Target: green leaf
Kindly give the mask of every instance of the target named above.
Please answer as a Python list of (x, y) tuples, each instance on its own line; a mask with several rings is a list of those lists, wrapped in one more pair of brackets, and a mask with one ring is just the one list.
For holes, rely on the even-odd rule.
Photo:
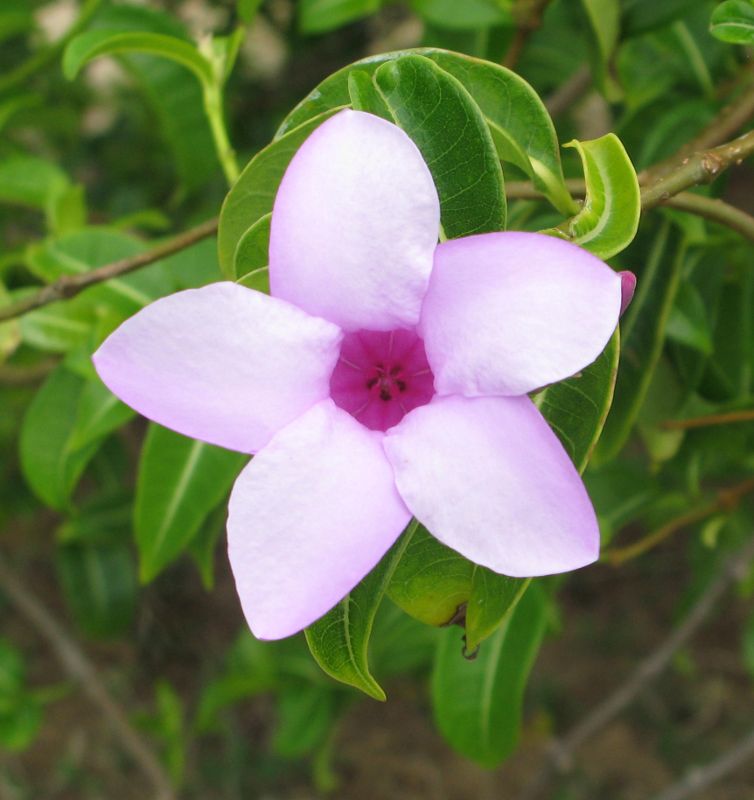
[(124, 544), (75, 544), (61, 545), (57, 558), (57, 567), (67, 604), (78, 626), (88, 635), (96, 638), (115, 636), (122, 633), (132, 622), (136, 605), (137, 588), (134, 561), (130, 548)]
[[(192, 192), (204, 185), (218, 166), (218, 162), (208, 121), (204, 112), (201, 86), (183, 66), (161, 57), (135, 53), (119, 56), (119, 60), (144, 94), (164, 139), (171, 151), (177, 172), (185, 188)], [(167, 35), (189, 42), (184, 29), (175, 16), (150, 7), (120, 4), (106, 6), (99, 11), (95, 21), (98, 29), (131, 33), (137, 31)]]
[(587, 367), (578, 375), (548, 387), (537, 395), (534, 399), (540, 411), (558, 436), (565, 449), (579, 472), (583, 472), (603, 430), (613, 399), (617, 375), (620, 350), (620, 335), (617, 329), (606, 348), (596, 361)]
[(243, 465), (247, 456), (187, 438), (152, 423), (149, 429), (142, 451), (137, 482), (135, 508), (135, 532), (140, 560), (140, 578), (145, 582), (152, 580), (161, 570), (181, 553), (197, 533), (209, 514), (225, 497)]
[(464, 606), (470, 595), (475, 565), (435, 539), (420, 524), (407, 545), (403, 556), (395, 568), (387, 590), (388, 597), (407, 613), (420, 621), (433, 626), (443, 626), (458, 618), (463, 619)]
[[(134, 256), (146, 249), (146, 245), (138, 239), (115, 229), (104, 227), (88, 227), (29, 248), (27, 259), (28, 268), (46, 282), (51, 282), (64, 275), (80, 274), (115, 261)], [(72, 300), (66, 301), (67, 305), (75, 304), (78, 309), (90, 308), (93, 318), (106, 312), (114, 313), (121, 319), (125, 319), (154, 300), (173, 291), (173, 284), (162, 263), (158, 262), (136, 272), (90, 287)], [(55, 307), (57, 315), (66, 316), (66, 312)]]
[(136, 32), (128, 32), (96, 29), (80, 34), (69, 42), (63, 56), (63, 70), (65, 77), (72, 81), (87, 63), (100, 56), (128, 53), (144, 53), (166, 58), (190, 70), (204, 86), (212, 85), (214, 81), (212, 65), (193, 45), (179, 38), (163, 34), (142, 31)]
[(28, 313), (21, 317), (19, 323), (21, 337), (24, 343), (42, 351), (57, 353), (66, 353), (85, 345), (90, 341), (95, 320), (95, 316), (89, 304), (74, 300), (67, 303), (55, 303)]
[(667, 321), (667, 335), (669, 339), (679, 344), (685, 345), (706, 355), (711, 355), (713, 348), (711, 327), (706, 311), (705, 302), (697, 289), (689, 281), (681, 281)]
[(370, 673), (368, 661), (368, 645), (375, 616), (396, 567), (415, 533), (418, 524), (413, 520), (398, 541), (372, 572), (334, 608), (306, 629), (306, 640), (312, 655), (325, 672), (337, 680), (359, 689), (377, 700), (386, 700), (385, 693)]
[(301, 0), (298, 4), (299, 26), (302, 33), (309, 34), (322, 33), (342, 26), (376, 12), (381, 4), (381, 0)]
[(623, 319), (621, 365), (618, 373), (614, 403), (595, 453), (595, 458), (600, 464), (614, 457), (626, 442), (647, 392), (653, 373), (661, 354), (665, 338), (667, 321), (678, 289), (685, 248), (684, 244), (676, 245), (677, 251), (672, 258), (668, 258), (669, 223), (664, 221), (652, 245), (646, 266), (638, 277), (637, 292)]
[(239, 17), (244, 23), (249, 24), (253, 22), (260, 7), (261, 7), (263, 0), (237, 0), (237, 12)]
[(440, 198), (442, 227), (448, 238), (504, 229), (506, 216), (505, 198), (502, 172), (490, 132), (478, 107), (461, 83), (424, 56), (407, 55), (382, 64), (375, 72), (374, 79), (398, 125), (412, 138), (421, 152), (431, 172)]
[(428, 22), (439, 27), (457, 30), (476, 30), (496, 25), (511, 25), (513, 21), (511, 14), (502, 5), (494, 0), (464, 0), (463, 4), (454, 0), (411, 0), (410, 4), (415, 13)]
[(474, 653), (482, 641), (488, 638), (512, 614), (529, 586), (531, 579), (514, 578), (496, 573), (483, 567), (477, 565), (472, 575), (471, 589), (466, 609), (465, 630), (465, 648), (468, 653)]
[(754, 3), (750, 0), (727, 0), (715, 8), (711, 15), (710, 26), (710, 32), (718, 39), (729, 43), (751, 45), (754, 41)]
[(620, 26), (620, 0), (581, 0), (581, 4), (588, 23), (588, 27), (592, 35), (592, 66), (597, 85), (610, 102), (621, 99), (622, 91), (610, 74), (610, 62), (619, 40)]
[(474, 660), (463, 659), (459, 632), (450, 627), (441, 637), (432, 680), (432, 698), (436, 722), (443, 735), (456, 750), (486, 767), (495, 767), (511, 753), (517, 744), (521, 722), (523, 695), (527, 678), (542, 640), (547, 624), (547, 599), (538, 585), (533, 585), (524, 595), (506, 622), (490, 637)]
[(258, 271), (267, 267), (269, 260), (269, 246), (271, 214), (267, 214), (255, 222), (243, 235), (238, 243), (234, 259), (237, 275), (245, 276), (249, 273)]
[(556, 229), (545, 232), (566, 238), (583, 247), (601, 258), (606, 259), (620, 252), (630, 244), (637, 232), (641, 210), (640, 192), (635, 170), (621, 142), (614, 134), (610, 133), (598, 139), (582, 142), (575, 140), (567, 145), (576, 149), (582, 160), (586, 185), (586, 198), (580, 213)]
[(23, 205), (44, 210), (63, 192), (70, 186), (69, 178), (57, 165), (34, 156), (14, 156), (0, 163), (0, 202)]
[(80, 394), (76, 419), (71, 434), (69, 445), (73, 450), (79, 450), (101, 440), (133, 418), (136, 414), (133, 410), (118, 400), (102, 382), (99, 378), (95, 377), (87, 383)]
[(255, 155), (243, 171), (227, 195), (221, 210), (218, 235), (218, 253), (222, 272), (228, 279), (235, 279), (244, 273), (236, 269), (234, 259), (238, 245), (245, 233), (263, 217), (271, 212), (277, 189), (284, 173), (293, 156), (300, 146), (317, 127), (340, 109), (334, 108), (309, 121), (272, 143)]
[(38, 497), (49, 506), (61, 510), (67, 508), (71, 494), (88, 462), (99, 445), (99, 441), (91, 442), (81, 449), (75, 449), (70, 445), (76, 426), (79, 403), (86, 384), (84, 380), (63, 367), (58, 367), (47, 379), (35, 396), (23, 420), (20, 437), (20, 454), (22, 470), (29, 485)]
[(316, 749), (327, 737), (337, 716), (339, 699), (334, 691), (323, 690), (321, 686), (297, 681), (285, 685), (279, 694), (276, 707), (277, 717), (277, 724), (273, 734), (271, 744), (274, 751), (285, 758), (300, 758)]
[(465, 625), (469, 650), (473, 650), (501, 624), (521, 597), (529, 581), (500, 575), (473, 563), (438, 541), (422, 526), (418, 527), (393, 573), (388, 589), (389, 598), (409, 615), (428, 625), (443, 626), (453, 623)]
[[(460, 54), (434, 48), (424, 48), (373, 56), (348, 66), (333, 74), (320, 84), (285, 118), (276, 135), (276, 139), (329, 109), (351, 103), (358, 108), (358, 92), (354, 98), (353, 84), (348, 82), (352, 73), (372, 74), (384, 64), (407, 55), (420, 55), (430, 59), (445, 72), (460, 81), (484, 115), (500, 158), (516, 165), (530, 175), (535, 185), (564, 214), (574, 214), (575, 206), (565, 186), (561, 165), (557, 139), (552, 121), (541, 100), (529, 84), (515, 73), (496, 64)], [(357, 89), (364, 86), (363, 78), (357, 78)], [(371, 106), (372, 113), (381, 113)]]

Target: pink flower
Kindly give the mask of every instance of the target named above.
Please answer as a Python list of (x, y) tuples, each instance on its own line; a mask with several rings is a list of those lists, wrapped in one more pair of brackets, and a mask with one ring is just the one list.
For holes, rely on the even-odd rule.
[(599, 534), (595, 514), (576, 469), (526, 393), (577, 373), (599, 355), (616, 327), (621, 307), (621, 277), (594, 256), (565, 241), (532, 233), (489, 233), (438, 243), (440, 205), (429, 169), (411, 139), (396, 126), (364, 112), (342, 111), (320, 126), (300, 148), (283, 178), (273, 210), (270, 247), (271, 297), (231, 283), (218, 283), (158, 300), (116, 329), (94, 356), (95, 367), (110, 390), (142, 414), (180, 433), (256, 456), (238, 477), (229, 504), (229, 555), (243, 609), (254, 634), (271, 640), (294, 634), (329, 610), (377, 564), (414, 515), (441, 541), (477, 563), (511, 576), (536, 576), (576, 569), (598, 558)]

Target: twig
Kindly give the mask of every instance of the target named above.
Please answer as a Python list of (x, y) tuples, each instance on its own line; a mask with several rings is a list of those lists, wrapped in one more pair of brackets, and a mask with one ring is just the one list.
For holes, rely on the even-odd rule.
[(151, 782), (155, 791), (155, 800), (175, 800), (175, 795), (167, 775), (152, 751), (133, 727), (121, 707), (115, 703), (100, 679), (96, 669), (39, 600), (30, 593), (5, 562), (4, 557), (0, 555), (0, 587), (28, 621), (48, 641), (66, 672), (78, 683), (83, 691), (106, 718), (123, 747), (131, 756)]
[(576, 102), (592, 84), (592, 73), (587, 65), (581, 67), (567, 80), (547, 98), (543, 101), (551, 117), (556, 117), (568, 110), (572, 104)]
[(718, 601), (732, 583), (745, 577), (754, 557), (754, 536), (745, 545), (727, 560), (716, 578), (711, 582), (683, 620), (660, 646), (641, 662), (628, 679), (559, 740), (552, 743), (546, 754), (546, 763), (524, 793), (525, 800), (533, 800), (541, 795), (556, 772), (566, 772), (571, 768), (576, 751), (589, 739), (613, 720), (628, 706), (632, 703), (645, 687), (662, 673), (678, 650), (684, 645), (705, 621)]
[[(749, 240), (754, 241), (754, 217), (723, 201), (688, 192), (683, 191), (662, 201), (663, 206), (694, 214), (732, 229)], [(506, 186), (506, 195), (511, 199), (539, 199), (543, 196), (528, 182), (508, 182)], [(584, 196), (586, 188), (583, 180), (570, 179), (565, 182), (569, 192), (575, 197)], [(642, 208), (650, 208), (654, 205), (645, 205), (647, 194), (643, 191), (641, 196), (642, 200)]]
[(0, 308), (0, 322), (17, 317), (25, 313), (54, 302), (75, 296), (88, 287), (131, 272), (182, 250), (212, 235), (217, 231), (219, 219), (215, 218), (171, 239), (152, 249), (131, 257), (108, 264), (92, 271), (74, 275), (67, 275), (44, 287), (34, 294), (8, 306)]
[(58, 359), (46, 359), (35, 364), (28, 366), (18, 366), (7, 364), (0, 364), (0, 385), (19, 386), (37, 382), (48, 375), (55, 367), (58, 363)]
[(726, 489), (719, 490), (714, 500), (706, 502), (671, 520), (631, 545), (619, 548), (612, 548), (603, 554), (603, 559), (614, 566), (619, 566), (651, 549), (681, 529), (721, 512), (733, 510), (746, 495), (754, 491), (754, 478), (750, 478)]
[(744, 90), (735, 100), (724, 107), (720, 112), (695, 138), (691, 140), (672, 156), (643, 171), (639, 176), (640, 183), (651, 183), (673, 169), (679, 158), (720, 144), (733, 135), (754, 115), (754, 68), (750, 65), (743, 71), (740, 82)]
[(642, 209), (650, 209), (666, 201), (671, 197), (686, 189), (696, 185), (710, 183), (723, 171), (735, 163), (740, 163), (754, 152), (754, 131), (751, 131), (730, 142), (708, 150), (699, 151), (689, 156), (682, 157), (660, 178), (644, 188), (642, 192)]
[(744, 422), (754, 421), (754, 409), (741, 410), (678, 420), (667, 420), (661, 423), (660, 427), (669, 430), (682, 430)]
[(730, 750), (708, 765), (691, 769), (683, 778), (654, 797), (653, 800), (684, 800), (697, 794), (736, 769), (748, 763), (754, 754), (754, 729), (749, 734)]
[(514, 6), (513, 13), (516, 24), (516, 28), (513, 38), (502, 62), (503, 66), (513, 70), (523, 51), (525, 45), (532, 32), (541, 26), (542, 16), (549, 0), (519, 0)]

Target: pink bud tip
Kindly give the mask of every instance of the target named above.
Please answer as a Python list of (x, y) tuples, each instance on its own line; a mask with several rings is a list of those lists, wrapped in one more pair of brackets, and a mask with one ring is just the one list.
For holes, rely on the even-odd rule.
[(635, 275), (629, 271), (622, 271), (619, 273), (621, 280), (621, 301), (620, 316), (622, 316), (631, 302), (635, 292), (637, 280)]

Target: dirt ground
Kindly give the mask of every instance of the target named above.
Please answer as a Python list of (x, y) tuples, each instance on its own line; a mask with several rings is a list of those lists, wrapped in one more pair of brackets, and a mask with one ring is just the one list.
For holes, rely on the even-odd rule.
[[(338, 787), (331, 795), (335, 800), (494, 800), (518, 797), (543, 764), (544, 749), (550, 735), (563, 733), (627, 677), (636, 663), (662, 641), (670, 630), (688, 576), (680, 543), (619, 571), (601, 565), (574, 575), (563, 592), (562, 631), (546, 642), (529, 683), (523, 740), (517, 753), (499, 769), (487, 772), (453, 753), (433, 727), (426, 683), (406, 679), (387, 685), (389, 701), (383, 705), (366, 699), (353, 704), (339, 728), (333, 748)], [(659, 680), (647, 686), (640, 699), (581, 748), (570, 773), (554, 781), (547, 797), (556, 800), (644, 800), (692, 766), (703, 764), (733, 746), (754, 720), (754, 693), (739, 656), (741, 627), (750, 604), (730, 593), (717, 612)], [(82, 644), (112, 693), (130, 714), (148, 704), (141, 697), (155, 675), (166, 676), (184, 697), (195, 698), (215, 654), (219, 660), (242, 623), (230, 577), (219, 552), (217, 589), (206, 595), (189, 565), (177, 565), (146, 590), (132, 638), (112, 644)], [(76, 686), (70, 685), (65, 697), (49, 706), (39, 740), (24, 755), (0, 755), (0, 800), (135, 800), (150, 797), (145, 780), (116, 744), (107, 723)], [(192, 750), (185, 797), (213, 800), (306, 800), (315, 797), (309, 763), (286, 761), (270, 753), (269, 739), (276, 708), (270, 698), (260, 697), (237, 706), (234, 750), (213, 746), (211, 739)], [(44, 527), (53, 520), (46, 518), (13, 533), (23, 576), (32, 589), (71, 631), (56, 582), (44, 556)], [(2, 607), (3, 631), (29, 658), (32, 686), (65, 681), (65, 675), (47, 642), (6, 604)], [(745, 800), (754, 796), (753, 764), (703, 793), (704, 800)], [(192, 770), (199, 765), (242, 775), (235, 790), (228, 787), (195, 795), (191, 788)]]

